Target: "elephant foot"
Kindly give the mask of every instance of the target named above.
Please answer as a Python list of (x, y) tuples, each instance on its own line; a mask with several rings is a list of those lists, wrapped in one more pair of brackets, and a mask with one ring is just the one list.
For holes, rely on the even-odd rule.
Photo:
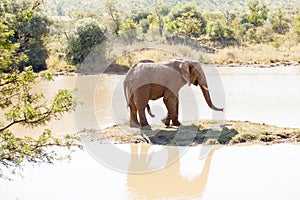
[(163, 118), (161, 121), (167, 126), (165, 127), (170, 127), (170, 119), (167, 117)]
[(130, 121), (130, 127), (135, 128), (139, 128), (139, 124), (132, 121)]
[(172, 120), (172, 126), (180, 126), (182, 124), (177, 120)]
[(144, 125), (146, 126), (141, 126), (141, 129), (144, 130), (151, 130), (151, 126), (149, 125)]

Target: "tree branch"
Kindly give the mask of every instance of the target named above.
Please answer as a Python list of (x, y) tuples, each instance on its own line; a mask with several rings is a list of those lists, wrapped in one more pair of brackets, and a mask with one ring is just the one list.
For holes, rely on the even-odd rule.
[(8, 124), (5, 126), (0, 128), (0, 132), (1, 132), (9, 128), (13, 125), (19, 123), (27, 121), (24, 119), (20, 119), (22, 120), (13, 120)]

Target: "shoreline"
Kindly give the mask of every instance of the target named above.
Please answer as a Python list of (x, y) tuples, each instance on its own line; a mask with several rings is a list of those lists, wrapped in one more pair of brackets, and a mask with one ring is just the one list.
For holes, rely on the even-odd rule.
[[(300, 63), (282, 63), (262, 64), (246, 64), (232, 63), (230, 64), (203, 64), (202, 63), (203, 67), (208, 67), (212, 66), (218, 68), (254, 68), (269, 69), (278, 67), (300, 67)], [(129, 67), (127, 71), (124, 70), (124, 67), (120, 67), (120, 69), (119, 71), (117, 67), (114, 67), (114, 70), (110, 70), (107, 72), (98, 73), (96, 72), (92, 73), (72, 72), (52, 72), (54, 76), (81, 76), (98, 75), (102, 74), (115, 75), (125, 75), (130, 68)]]
[(227, 120), (223, 123), (215, 121), (205, 120), (189, 122), (184, 123), (179, 127), (173, 127), (167, 128), (162, 125), (161, 126), (157, 125), (153, 126), (151, 130), (141, 130), (138, 128), (130, 128), (128, 124), (118, 125), (114, 125), (101, 130), (84, 130), (78, 133), (84, 142), (98, 142), (102, 144), (109, 143), (117, 144), (140, 143), (147, 143), (155, 145), (174, 146), (194, 146), (206, 144), (207, 145), (230, 145), (253, 144), (260, 144), (267, 145), (285, 143), (300, 144), (300, 128), (284, 128), (271, 125), (257, 123), (246, 121)]
[[(268, 68), (285, 67), (300, 67), (300, 63), (282, 63), (278, 62), (280, 63), (263, 64), (241, 64), (237, 63), (223, 64), (212, 64), (216, 67), (222, 67), (227, 68), (225, 67), (231, 68), (240, 67), (251, 68), (264, 68), (268, 69)], [(207, 65), (211, 65), (209, 64), (204, 64), (204, 66)]]

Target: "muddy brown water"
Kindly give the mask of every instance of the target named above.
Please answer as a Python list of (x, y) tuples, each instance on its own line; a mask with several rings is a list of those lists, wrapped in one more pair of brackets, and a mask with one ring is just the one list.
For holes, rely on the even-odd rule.
[[(236, 68), (217, 68), (217, 72), (209, 68), (205, 68), (209, 87), (213, 102), (218, 107), (225, 107), (225, 113), (210, 110), (205, 102), (201, 92), (199, 88), (194, 86), (189, 87), (185, 85), (180, 91), (180, 106), (179, 117), (181, 121), (189, 121), (203, 119), (213, 119), (244, 120), (275, 125), (283, 127), (300, 127), (300, 67), (280, 67), (264, 69), (260, 68), (248, 68), (238, 67)], [(65, 115), (62, 120), (50, 122), (47, 127), (52, 129), (54, 133), (58, 134), (65, 133), (75, 133), (84, 129), (100, 129), (112, 124), (128, 122), (129, 116), (129, 112), (126, 105), (123, 93), (122, 82), (125, 76), (123, 75), (102, 75), (80, 76), (62, 76), (56, 77), (54, 82), (41, 83), (38, 89), (45, 93), (47, 98), (51, 98), (57, 89), (66, 88), (79, 90), (76, 94), (78, 100), (84, 104), (78, 106), (76, 111)], [(150, 124), (161, 124), (161, 120), (166, 114), (166, 109), (161, 99), (154, 101), (150, 101), (152, 112), (157, 116), (154, 118), (148, 117)], [(22, 127), (18, 127), (14, 130), (21, 135), (28, 134), (39, 134), (44, 127), (33, 130), (26, 130)]]
[[(299, 169), (300, 165), (300, 145), (285, 144), (266, 146), (255, 145), (247, 146), (225, 146), (210, 148), (206, 146), (188, 147), (170, 147), (135, 144), (113, 145), (114, 149), (124, 152), (121, 157), (111, 153), (111, 163), (101, 161), (101, 155), (106, 154), (110, 155), (111, 145), (100, 145), (95, 141), (84, 151), (74, 153), (72, 161), (68, 162), (59, 162), (52, 166), (45, 165), (34, 167), (28, 166), (23, 173), (24, 178), (17, 178), (12, 182), (0, 180), (0, 199), (31, 199), (152, 199), (202, 199), (206, 200), (219, 199), (300, 199), (300, 193), (298, 187), (300, 183)], [(300, 67), (277, 67), (268, 69), (252, 68), (218, 68), (219, 76), (214, 71), (206, 70), (213, 101), (218, 107), (225, 106), (225, 113), (213, 113), (205, 103), (198, 87), (184, 87), (180, 92), (180, 119), (184, 121), (204, 119), (223, 119), (244, 120), (286, 127), (300, 127)], [(56, 77), (54, 83), (41, 83), (40, 87), (46, 94), (49, 99), (58, 88), (78, 88), (77, 98), (84, 103), (75, 112), (67, 114), (61, 121), (51, 121), (48, 126), (56, 134), (75, 133), (84, 129), (99, 129), (117, 123), (122, 123), (128, 121), (128, 111), (126, 107), (121, 86), (123, 75), (94, 75), (92, 76)], [(150, 102), (152, 110), (156, 117), (148, 120), (152, 124), (160, 124), (160, 118), (164, 116), (166, 111), (161, 101)], [(38, 134), (44, 127), (34, 130), (28, 130), (21, 127), (13, 128), (19, 135)], [(217, 84), (220, 79), (222, 88)]]

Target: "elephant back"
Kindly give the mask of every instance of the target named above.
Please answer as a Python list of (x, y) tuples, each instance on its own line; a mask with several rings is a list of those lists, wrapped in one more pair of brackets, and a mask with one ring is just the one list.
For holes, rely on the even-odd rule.
[(140, 87), (145, 85), (152, 84), (157, 84), (162, 85), (174, 91), (174, 93), (177, 93), (179, 88), (183, 86), (185, 83), (181, 75), (178, 71), (171, 67), (160, 63), (137, 63), (136, 65), (129, 70), (126, 76), (124, 83), (124, 87), (125, 95), (128, 102), (129, 98), (134, 91)]

